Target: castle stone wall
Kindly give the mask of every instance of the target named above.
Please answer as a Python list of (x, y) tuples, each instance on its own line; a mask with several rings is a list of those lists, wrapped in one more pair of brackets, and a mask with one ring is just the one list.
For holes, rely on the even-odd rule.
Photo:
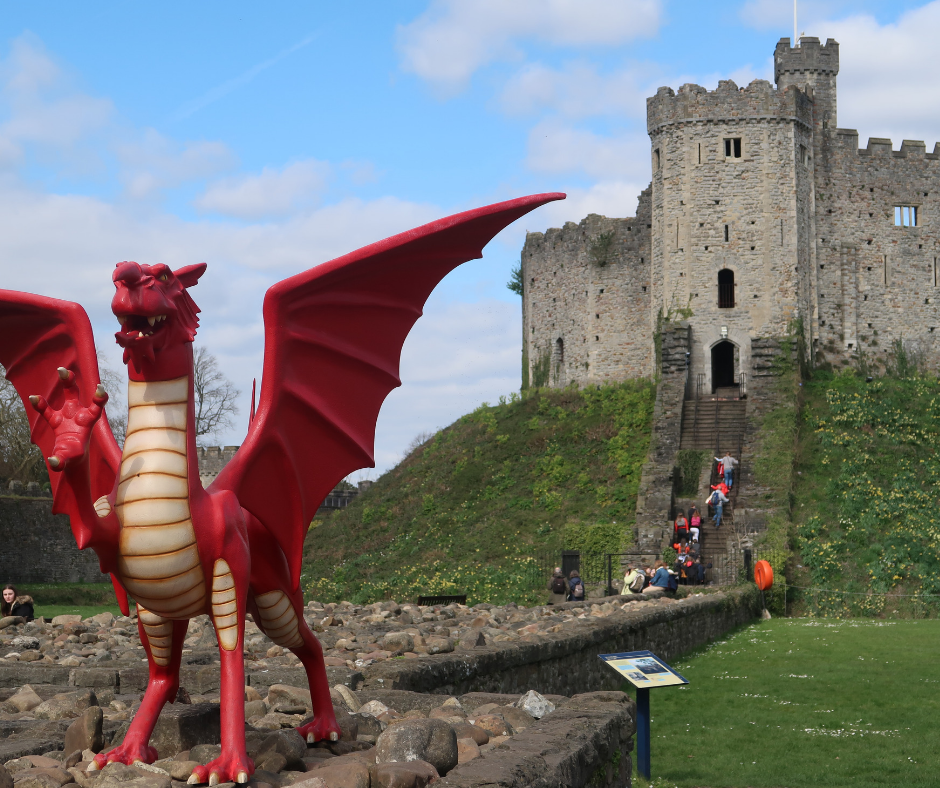
[(109, 582), (109, 577), (101, 573), (96, 554), (92, 550), (78, 551), (67, 515), (52, 515), (52, 500), (48, 498), (26, 498), (1, 496), (0, 504), (0, 582), (24, 585), (21, 593), (29, 593), (28, 583), (81, 582)]
[[(819, 309), (817, 356), (827, 360), (845, 359), (860, 350), (876, 362), (882, 361), (894, 341), (900, 339), (924, 352), (930, 368), (939, 369), (940, 300), (940, 145), (928, 154), (924, 141), (905, 141), (894, 151), (891, 140), (872, 138), (864, 149), (858, 149), (858, 132), (842, 128), (831, 133), (826, 164), (817, 188), (817, 264), (815, 272)], [(917, 207), (917, 227), (895, 226), (895, 206)]]
[(525, 368), (523, 374), (529, 385), (563, 386), (573, 382), (584, 385), (653, 374), (653, 349), (650, 340), (654, 327), (650, 315), (649, 249), (650, 245), (649, 192), (641, 194), (636, 218), (613, 219), (591, 214), (579, 224), (568, 222), (563, 228), (528, 234), (522, 254), (524, 349)]

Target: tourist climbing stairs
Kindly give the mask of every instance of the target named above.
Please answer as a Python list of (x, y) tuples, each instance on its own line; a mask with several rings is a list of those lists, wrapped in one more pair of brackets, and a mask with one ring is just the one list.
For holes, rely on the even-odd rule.
[[(738, 387), (718, 390), (712, 397), (685, 400), (684, 405), (680, 449), (708, 452), (710, 470), (708, 487), (702, 490), (698, 505), (703, 517), (701, 551), (706, 563), (712, 563), (716, 582), (732, 582), (733, 578), (724, 576), (734, 571), (734, 512), (739, 490), (737, 480), (741, 479), (741, 460), (747, 414), (747, 400), (740, 397)], [(703, 502), (713, 487), (723, 480), (717, 473), (717, 463), (714, 458), (723, 456), (728, 451), (739, 463), (735, 471), (735, 483), (728, 494), (729, 502), (724, 507), (721, 527), (716, 530)], [(687, 502), (681, 502), (687, 508)]]

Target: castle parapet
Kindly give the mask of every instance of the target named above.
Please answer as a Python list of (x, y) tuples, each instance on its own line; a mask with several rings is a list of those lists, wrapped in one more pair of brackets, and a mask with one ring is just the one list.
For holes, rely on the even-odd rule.
[(684, 84), (677, 93), (668, 87), (659, 87), (656, 96), (647, 99), (647, 127), (649, 134), (664, 126), (678, 123), (701, 121), (727, 121), (777, 119), (797, 120), (808, 126), (812, 124), (812, 104), (808, 96), (798, 88), (776, 89), (768, 81), (759, 79), (740, 89), (733, 80), (721, 80), (714, 92), (695, 84)]
[(839, 44), (833, 38), (827, 39), (826, 45), (821, 45), (818, 37), (800, 37), (800, 46), (791, 48), (791, 39), (786, 37), (780, 39), (776, 46), (774, 54), (775, 74), (775, 82), (779, 84), (783, 74), (804, 74), (811, 73), (837, 75), (839, 71)]

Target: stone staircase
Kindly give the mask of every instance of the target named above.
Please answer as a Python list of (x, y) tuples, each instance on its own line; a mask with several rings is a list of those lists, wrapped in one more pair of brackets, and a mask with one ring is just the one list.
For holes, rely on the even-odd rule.
[[(703, 558), (713, 564), (717, 582), (729, 582), (731, 578), (722, 576), (733, 571), (733, 558), (736, 547), (734, 537), (735, 528), (734, 513), (743, 475), (741, 462), (747, 421), (747, 400), (738, 398), (738, 388), (719, 390), (714, 397), (684, 401), (680, 449), (704, 451), (709, 453), (709, 471), (706, 484), (702, 484), (696, 504), (702, 513), (703, 523), (700, 545)], [(724, 508), (721, 528), (716, 530), (708, 515), (704, 503), (711, 491), (711, 486), (719, 483), (714, 457), (723, 456), (726, 451), (739, 461), (733, 486), (729, 494), (729, 502)], [(689, 502), (683, 501), (687, 509)]]

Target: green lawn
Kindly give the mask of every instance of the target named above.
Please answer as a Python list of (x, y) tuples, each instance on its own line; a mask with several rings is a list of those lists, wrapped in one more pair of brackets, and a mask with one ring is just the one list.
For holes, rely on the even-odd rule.
[[(936, 657), (940, 620), (913, 621), (781, 619), (756, 623), (703, 650), (677, 661), (674, 666), (691, 682), (686, 688), (663, 688), (651, 694), (652, 773), (654, 786), (764, 787), (843, 786), (938, 786), (936, 718), (940, 710), (940, 661)], [(635, 777), (634, 785), (645, 788), (647, 782)]]
[(110, 612), (116, 616), (122, 615), (121, 614), (117, 604), (109, 605), (98, 605), (94, 606), (86, 605), (68, 605), (64, 604), (60, 605), (37, 605), (35, 609), (36, 616), (40, 616), (51, 619), (58, 615), (71, 614), (71, 615), (78, 614), (84, 619), (106, 611)]

